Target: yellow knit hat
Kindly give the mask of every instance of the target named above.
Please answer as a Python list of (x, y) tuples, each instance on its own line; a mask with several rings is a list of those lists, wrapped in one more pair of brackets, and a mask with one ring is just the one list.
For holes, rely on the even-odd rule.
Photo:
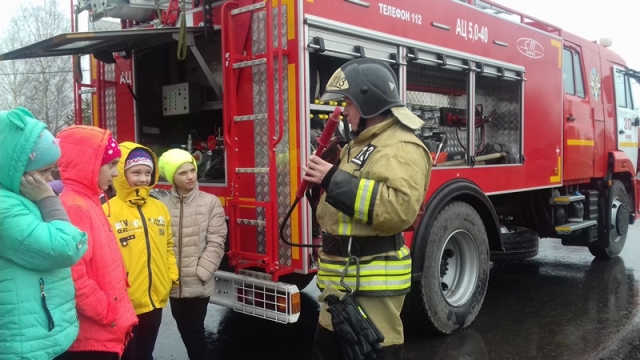
[(174, 186), (174, 177), (177, 170), (180, 166), (186, 163), (192, 163), (197, 170), (197, 165), (196, 161), (190, 153), (184, 150), (180, 149), (170, 149), (162, 154), (159, 159), (158, 164), (160, 175), (169, 181)]

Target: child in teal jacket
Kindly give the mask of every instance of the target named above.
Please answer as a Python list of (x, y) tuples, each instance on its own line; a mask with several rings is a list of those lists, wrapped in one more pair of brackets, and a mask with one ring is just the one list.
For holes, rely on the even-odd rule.
[(0, 359), (51, 359), (61, 354), (73, 343), (78, 333), (78, 322), (75, 307), (75, 292), (70, 267), (78, 261), (86, 251), (87, 235), (71, 225), (59, 199), (47, 183), (52, 180), (51, 172), (60, 156), (60, 150), (56, 141), (45, 125), (23, 107), (6, 112), (0, 112), (0, 243), (0, 335)]

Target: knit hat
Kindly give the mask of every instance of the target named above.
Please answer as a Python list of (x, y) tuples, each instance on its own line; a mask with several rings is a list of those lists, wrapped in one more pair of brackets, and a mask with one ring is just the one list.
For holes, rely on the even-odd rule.
[(149, 167), (153, 170), (154, 164), (152, 157), (146, 150), (138, 148), (131, 151), (127, 157), (124, 167), (125, 171), (130, 168), (137, 165), (145, 165)]
[(58, 142), (50, 132), (45, 129), (40, 135), (35, 145), (30, 154), (24, 171), (28, 172), (46, 167), (57, 162), (61, 155), (60, 149)]
[(197, 165), (196, 161), (190, 153), (184, 150), (180, 149), (172, 149), (167, 151), (159, 158), (158, 162), (158, 166), (160, 171), (160, 175), (164, 177), (167, 181), (174, 185), (174, 177), (177, 170), (180, 166), (186, 163), (190, 163), (193, 164), (197, 171)]
[(112, 136), (109, 136), (105, 150), (103, 156), (101, 163), (101, 167), (102, 166), (109, 163), (114, 160), (121, 157), (121, 151), (118, 146), (117, 142), (114, 140)]

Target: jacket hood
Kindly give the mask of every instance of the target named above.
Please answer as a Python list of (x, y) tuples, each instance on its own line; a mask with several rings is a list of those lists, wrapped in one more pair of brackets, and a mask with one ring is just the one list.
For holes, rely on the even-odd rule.
[[(115, 179), (113, 185), (116, 191), (116, 196), (123, 201), (136, 205), (143, 203), (149, 198), (149, 194), (151, 190), (157, 183), (159, 179), (158, 163), (157, 156), (148, 148), (136, 143), (130, 142), (124, 142), (119, 145), (122, 155), (118, 164), (118, 170), (119, 176)], [(127, 157), (134, 149), (142, 149), (149, 153), (153, 160), (154, 168), (151, 177), (151, 182), (149, 186), (131, 187), (127, 182), (124, 169)]]
[(5, 189), (20, 195), (20, 181), (22, 177), (31, 153), (41, 133), (46, 129), (46, 125), (42, 122), (35, 119), (29, 111), (23, 108), (18, 108), (14, 110), (0, 112), (0, 169), (4, 169), (0, 174), (0, 188)]
[(91, 194), (99, 195), (102, 191), (98, 188), (98, 178), (102, 160), (111, 132), (97, 127), (79, 125), (75, 125), (67, 128), (61, 131), (58, 136), (60, 146), (62, 154), (58, 163), (61, 179), (65, 186), (69, 186), (87, 190)]

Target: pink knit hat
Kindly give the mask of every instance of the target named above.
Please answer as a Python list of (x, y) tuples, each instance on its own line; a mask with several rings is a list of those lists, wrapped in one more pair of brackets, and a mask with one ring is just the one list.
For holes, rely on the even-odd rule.
[(112, 161), (121, 157), (121, 151), (117, 143), (113, 138), (114, 137), (110, 136), (107, 142), (107, 145), (105, 149), (101, 163), (101, 167), (102, 166), (111, 162)]

